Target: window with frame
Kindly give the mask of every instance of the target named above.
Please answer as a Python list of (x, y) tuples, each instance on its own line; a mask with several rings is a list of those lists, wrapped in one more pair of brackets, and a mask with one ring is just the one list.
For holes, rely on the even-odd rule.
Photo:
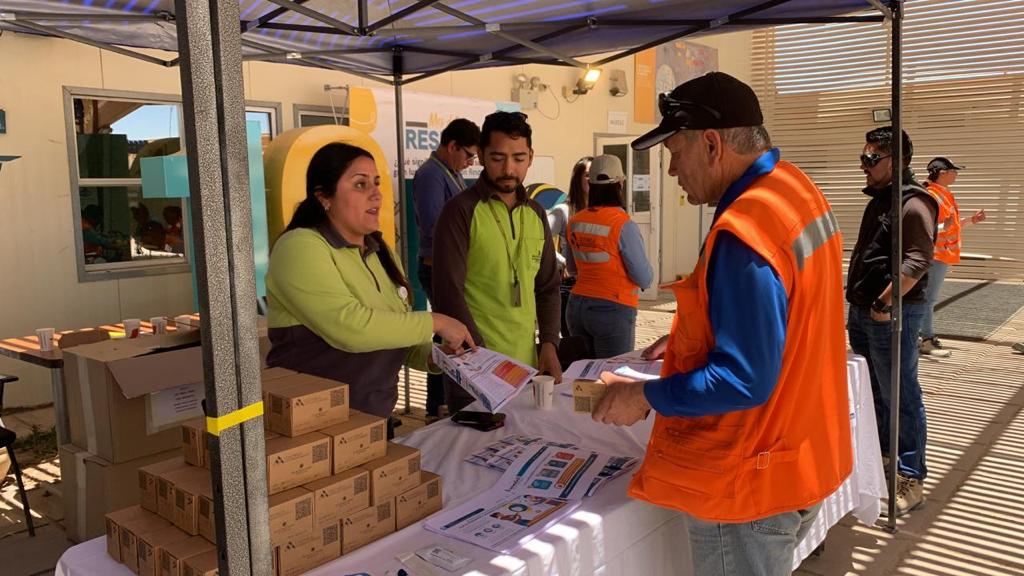
[(176, 97), (69, 89), (66, 93), (69, 156), (74, 213), (77, 232), (78, 264), (80, 280), (181, 272), (188, 269), (187, 242), (187, 204), (183, 198), (145, 197), (142, 186), (141, 159), (173, 155), (181, 150), (181, 105)]
[[(68, 138), (74, 217), (78, 234), (76, 241), (80, 281), (184, 272), (189, 270), (189, 204), (185, 198), (147, 197), (142, 188), (141, 158), (174, 155), (181, 150), (183, 125), (180, 96), (66, 88)], [(272, 102), (255, 102), (246, 106), (246, 120), (259, 122), (263, 150), (280, 131), (280, 105)]]

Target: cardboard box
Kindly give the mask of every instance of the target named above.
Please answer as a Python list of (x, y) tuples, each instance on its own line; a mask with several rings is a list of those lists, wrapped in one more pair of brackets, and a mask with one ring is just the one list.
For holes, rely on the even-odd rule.
[(119, 533), (121, 552), (121, 562), (137, 573), (139, 569), (138, 556), (138, 540), (140, 536), (167, 528), (171, 525), (164, 519), (150, 512), (143, 510), (139, 507), (134, 507), (142, 514), (136, 515), (119, 522)]
[(396, 529), (400, 530), (414, 524), (436, 512), (442, 509), (443, 504), (442, 483), (441, 477), (431, 472), (421, 471), (422, 483), (417, 487), (403, 493), (396, 498), (395, 512), (396, 520)]
[[(336, 381), (309, 375), (299, 375), (294, 377), (272, 381), (273, 385), (268, 389), (269, 413), (269, 429), (285, 436), (293, 437), (345, 422), (349, 417), (348, 385)], [(288, 382), (280, 386), (281, 382)]]
[(342, 554), (344, 555), (394, 532), (396, 527), (394, 509), (394, 501), (390, 500), (370, 507), (347, 517), (342, 520)]
[(268, 497), (268, 510), (270, 529), (270, 538), (272, 547), (284, 544), (293, 539), (299, 539), (313, 533), (313, 514), (314, 504), (313, 493), (306, 489), (299, 487)]
[(80, 542), (103, 535), (105, 528), (105, 515), (110, 512), (132, 506), (140, 503), (139, 468), (177, 457), (180, 453), (178, 449), (118, 464), (114, 464), (72, 444), (60, 447), (60, 465), (63, 490), (64, 522), (67, 537), (72, 541)]
[(210, 473), (206, 469), (187, 466), (183, 468), (162, 472), (157, 475), (157, 506), (159, 515), (171, 522), (175, 523), (175, 509), (176, 501), (175, 486), (179, 483), (183, 484), (203, 480), (210, 481)]
[(181, 445), (183, 457), (186, 463), (198, 467), (209, 467), (204, 456), (207, 451), (206, 440), (206, 423), (205, 418), (197, 418), (182, 423), (181, 428), (182, 445)]
[(198, 469), (205, 472), (204, 476), (175, 483), (174, 490), (174, 524), (182, 530), (191, 535), (199, 535), (199, 502), (202, 495), (212, 495), (212, 481), (207, 469)]
[(418, 449), (388, 442), (386, 455), (371, 461), (360, 467), (370, 472), (370, 501), (372, 505), (392, 500), (399, 495), (420, 485), (421, 481), (420, 466), (420, 453)]
[(140, 504), (144, 509), (154, 513), (159, 513), (157, 501), (157, 496), (158, 474), (169, 471), (184, 468), (186, 465), (183, 457), (179, 456), (174, 458), (158, 462), (138, 469)]
[(321, 429), (321, 433), (331, 436), (333, 449), (333, 473), (338, 474), (385, 455), (387, 450), (387, 424), (385, 419), (355, 410), (350, 410), (349, 421), (339, 425)]
[(193, 536), (186, 539), (168, 543), (160, 550), (159, 559), (159, 576), (184, 576), (184, 563), (190, 558), (216, 549), (213, 545), (202, 538), (197, 536)]
[(218, 576), (218, 556), (216, 550), (212, 550), (188, 558), (184, 561), (183, 576)]
[(190, 538), (191, 537), (173, 525), (168, 525), (167, 527), (140, 535), (137, 540), (137, 560), (139, 576), (158, 576), (160, 551), (168, 544)]
[(63, 349), (70, 434), (72, 443), (113, 463), (120, 463), (169, 450), (179, 446), (180, 436), (178, 426), (182, 421), (202, 415), (200, 403), (204, 395), (202, 358), (198, 331), (140, 338), (110, 340)]
[(263, 420), (265, 429), (269, 429), (269, 421), (270, 405), (268, 397), (270, 390), (276, 388), (281, 382), (277, 381), (299, 374), (296, 372), (288, 369), (277, 367), (272, 368), (263, 368), (261, 372), (261, 386), (262, 398), (264, 406), (264, 413)]
[(339, 524), (332, 524), (323, 527), (298, 539), (289, 541), (275, 549), (273, 562), (276, 575), (281, 576), (297, 576), (337, 558), (341, 555)]
[(142, 514), (143, 510), (139, 506), (134, 506), (114, 511), (104, 515), (107, 551), (108, 555), (120, 562), (122, 557), (121, 553), (120, 538), (120, 525), (134, 517)]
[(204, 492), (199, 495), (198, 514), (198, 534), (212, 543), (216, 543), (216, 520), (212, 495), (212, 486), (209, 492)]
[(274, 494), (329, 476), (331, 472), (331, 439), (323, 434), (315, 432), (292, 438), (281, 436), (266, 440), (268, 487), (268, 494)]
[(573, 384), (573, 408), (574, 412), (587, 413), (591, 413), (604, 396), (607, 390), (607, 384), (600, 381), (584, 380), (575, 380)]
[(314, 527), (319, 527), (332, 523), (336, 523), (346, 516), (368, 507), (370, 501), (369, 472), (362, 469), (354, 469), (304, 485), (313, 495)]

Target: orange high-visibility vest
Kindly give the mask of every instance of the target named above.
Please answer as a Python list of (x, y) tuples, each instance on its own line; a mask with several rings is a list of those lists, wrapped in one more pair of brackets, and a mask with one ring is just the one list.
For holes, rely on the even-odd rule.
[(953, 195), (947, 188), (929, 180), (925, 186), (929, 193), (937, 200), (939, 207), (934, 255), (934, 259), (952, 265), (960, 263), (961, 237), (961, 226), (958, 206)]
[(630, 484), (629, 495), (712, 522), (744, 522), (815, 505), (837, 489), (852, 470), (850, 411), (847, 389), (843, 300), (842, 243), (835, 218), (823, 194), (806, 175), (789, 162), (780, 161), (772, 172), (755, 180), (720, 216), (711, 229), (695, 271), (673, 287), (679, 302), (666, 352), (662, 376), (703, 368), (715, 343), (708, 313), (707, 262), (720, 232), (732, 233), (768, 262), (780, 278), (788, 297), (788, 315), (781, 371), (772, 394), (766, 403), (754, 408), (703, 417), (664, 417), (657, 414), (644, 462)]
[(619, 241), (622, 229), (630, 217), (621, 208), (606, 206), (581, 210), (570, 219), (568, 237), (577, 270), (577, 281), (572, 291), (576, 295), (611, 301), (635, 308), (639, 303), (640, 288), (629, 277), (619, 250)]

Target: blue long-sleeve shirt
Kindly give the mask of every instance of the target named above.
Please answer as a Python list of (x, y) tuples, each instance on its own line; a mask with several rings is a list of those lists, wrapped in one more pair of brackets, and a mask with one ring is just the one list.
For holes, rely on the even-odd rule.
[[(781, 368), (785, 342), (788, 302), (785, 289), (778, 275), (762, 257), (732, 234), (722, 233), (717, 238), (708, 264), (707, 277), (709, 317), (716, 345), (708, 354), (707, 364), (690, 371), (647, 382), (644, 389), (647, 401), (661, 415), (696, 417), (753, 408), (767, 401), (775, 389)], [(740, 178), (731, 184), (720, 199), (715, 215), (715, 220), (746, 190), (754, 179), (773, 170), (779, 159), (779, 149), (772, 149), (759, 157)]]
[(433, 229), (442, 209), (449, 200), (467, 187), (462, 175), (453, 171), (441, 162), (436, 153), (432, 153), (430, 158), (418, 169), (413, 178), (413, 192), (415, 204), (415, 214), (419, 230), (419, 242), (418, 256), (422, 259), (431, 259), (433, 246)]
[(639, 227), (634, 221), (630, 220), (624, 224), (619, 236), (619, 251), (629, 278), (642, 289), (649, 288), (653, 280), (653, 268), (647, 257), (643, 240)]

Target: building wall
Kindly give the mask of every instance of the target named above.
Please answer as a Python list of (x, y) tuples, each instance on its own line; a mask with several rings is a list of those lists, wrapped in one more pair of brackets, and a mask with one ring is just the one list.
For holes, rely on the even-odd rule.
[[(193, 308), (189, 275), (183, 274), (88, 282), (78, 282), (72, 212), (62, 88), (66, 86), (170, 94), (180, 94), (179, 68), (164, 68), (71, 41), (6, 32), (0, 36), (0, 105), (7, 113), (8, 134), (0, 135), (0, 154), (21, 155), (21, 159), (4, 165), (0, 180), (0, 339), (28, 334), (40, 327), (67, 329), (97, 325), (131, 317), (181, 314)], [(608, 110), (624, 111), (632, 118), (633, 58), (627, 58), (606, 67), (625, 71), (632, 93), (619, 99), (609, 95), (605, 79), (590, 93), (571, 104), (561, 99), (561, 87), (575, 85), (579, 70), (532, 65), (448, 73), (409, 85), (406, 90), (496, 100), (509, 100), (513, 78), (520, 72), (541, 78), (551, 89), (540, 97), (539, 111), (530, 111), (536, 154), (555, 157), (556, 185), (567, 187), (572, 165), (579, 157), (593, 153), (593, 134), (607, 132)], [(293, 128), (293, 104), (330, 106), (324, 84), (366, 86), (374, 82), (337, 72), (282, 64), (251, 62), (244, 65), (246, 99), (280, 103), (283, 129)], [(696, 208), (680, 206), (674, 181), (664, 187), (663, 279), (688, 270), (696, 259)], [(22, 381), (8, 387), (6, 401), (9, 406), (42, 404), (51, 400), (48, 372), (0, 357), (0, 373), (18, 374)], [(749, 32), (703, 38), (699, 41), (719, 49), (720, 68), (746, 80), (749, 76)], [(629, 121), (628, 132), (637, 136), (652, 127)]]

